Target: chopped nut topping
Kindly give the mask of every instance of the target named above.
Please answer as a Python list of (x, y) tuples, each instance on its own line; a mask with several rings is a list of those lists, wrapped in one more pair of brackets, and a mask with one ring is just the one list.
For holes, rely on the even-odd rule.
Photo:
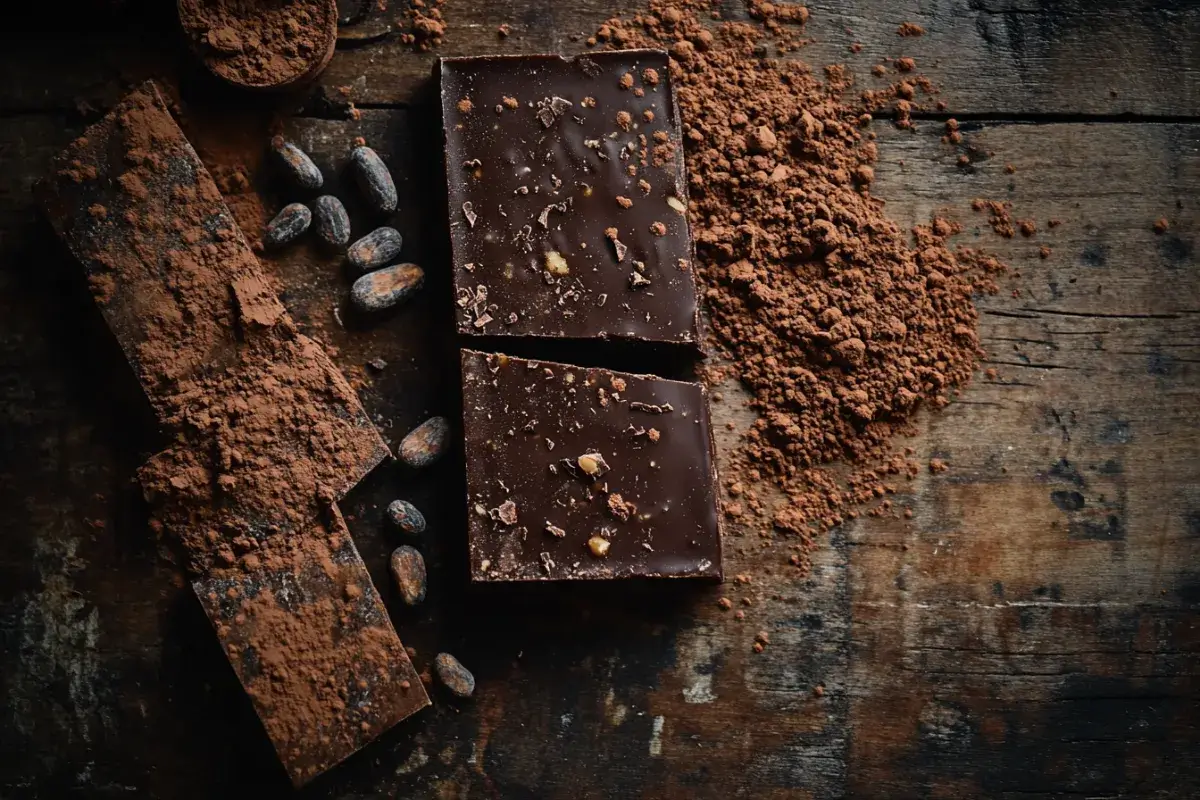
[(610, 542), (606, 539), (598, 535), (590, 538), (587, 543), (589, 550), (594, 557), (599, 558), (603, 558), (607, 556), (610, 548)]
[(516, 524), (517, 520), (517, 505), (511, 500), (507, 500), (491, 513), (492, 518), (497, 520), (506, 525), (510, 526)]
[(622, 196), (617, 196), (616, 201), (621, 207), (626, 209), (630, 208), (633, 204), (632, 200), (626, 197)]
[(622, 130), (627, 131), (631, 130), (632, 124), (632, 115), (627, 111), (621, 110), (616, 115), (616, 123)]
[(634, 78), (632, 74), (627, 72), (628, 73), (623, 74), (619, 80), (619, 87), (623, 89), (630, 89), (634, 84)]
[(515, 109), (519, 107), (519, 103), (517, 99), (509, 96), (502, 96), (502, 104), (506, 107), (510, 109)]
[(632, 515), (636, 513), (636, 505), (632, 503), (625, 501), (621, 495), (617, 493), (613, 493), (608, 496), (607, 505), (609, 512), (616, 518), (621, 521), (628, 521)]
[(650, 428), (647, 432), (648, 439), (652, 442), (658, 442), (661, 436), (660, 432), (654, 428)]
[(612, 377), (611, 382), (612, 389), (616, 392), (624, 392), (627, 387), (626, 381), (624, 379), (617, 377)]
[(582, 99), (580, 103), (582, 107), (591, 108), (596, 108), (597, 103), (594, 97), (588, 96)]
[(648, 195), (651, 191), (652, 188), (650, 183), (644, 179), (638, 180), (638, 187), (642, 192), (643, 194)]
[(459, 112), (466, 114), (472, 111), (473, 105), (470, 99), (464, 98), (459, 100), (456, 106)]
[(668, 133), (664, 130), (660, 130), (653, 133), (653, 137), (656, 142), (662, 144), (668, 142), (670, 137)]
[(648, 123), (654, 122), (655, 117), (654, 112), (650, 109), (645, 109), (643, 112), (643, 119)]
[(564, 529), (547, 522), (545, 531), (556, 538), (563, 538), (567, 535)]
[(635, 290), (651, 285), (651, 281), (639, 272), (635, 271), (631, 273), (630, 280), (630, 287)]
[(686, 214), (687, 210), (687, 207), (681, 199), (672, 195), (667, 198), (667, 204), (676, 211), (681, 214)]
[(557, 276), (565, 276), (569, 274), (569, 266), (564, 256), (560, 253), (556, 251), (548, 251), (545, 255), (545, 263), (547, 271), (552, 275)]
[(600, 453), (593, 452), (582, 455), (578, 457), (576, 462), (579, 469), (589, 476), (598, 477), (609, 471), (609, 467)]
[(649, 85), (657, 85), (659, 78), (658, 72), (652, 68), (646, 68), (642, 73), (643, 82)]
[(665, 224), (659, 221), (655, 221), (650, 226), (650, 232), (657, 236), (662, 236), (666, 234), (667, 230)]

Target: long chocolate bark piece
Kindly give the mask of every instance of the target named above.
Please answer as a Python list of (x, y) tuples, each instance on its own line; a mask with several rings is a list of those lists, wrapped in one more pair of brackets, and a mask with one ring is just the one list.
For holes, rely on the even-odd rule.
[(95, 299), (173, 444), (142, 467), (138, 476), (158, 524), (179, 541), (188, 556), (194, 589), (293, 783), (305, 783), (429, 702), (335, 504), (389, 452), (352, 389), (318, 344), (301, 334), (275, 296), (217, 188), (151, 82), (131, 93), (54, 160), (54, 175), (37, 188), (53, 226), (84, 268)]

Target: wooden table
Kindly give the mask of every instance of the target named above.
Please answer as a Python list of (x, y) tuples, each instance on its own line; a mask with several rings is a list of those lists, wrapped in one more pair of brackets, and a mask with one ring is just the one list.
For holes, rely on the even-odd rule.
[[(982, 299), (981, 335), (997, 377), (979, 376), (949, 409), (921, 417), (916, 458), (945, 458), (949, 471), (923, 474), (894, 499), (912, 519), (856, 519), (822, 541), (806, 580), (754, 534), (728, 539), (728, 572), (755, 574), (754, 584), (670, 593), (629, 591), (617, 587), (480, 594), (464, 586), (461, 537), (452, 522), (461, 479), (451, 462), (412, 482), (381, 468), (345, 504), (357, 543), (382, 588), (394, 536), (382, 525), (382, 507), (395, 496), (411, 497), (430, 515), (431, 602), (413, 614), (388, 597), (398, 629), (424, 666), (439, 648), (459, 654), (480, 679), (473, 702), (440, 701), (304, 791), (310, 797), (1152, 797), (1200, 797), (1200, 212), (1200, 5), (1184, 2), (813, 0), (808, 62), (846, 62), (869, 84), (869, 67), (883, 56), (911, 55), (938, 85), (965, 135), (960, 147), (941, 143), (943, 116), (920, 116), (915, 134), (877, 122), (881, 155), (874, 192), (906, 226), (942, 209), (967, 226), (959, 241), (993, 250), (1019, 270), (999, 296)], [(341, 50), (316, 89), (281, 105), (219, 92), (192, 68), (163, 8), (91, 19), (23, 3), (37, 20), (0, 38), (0, 503), (0, 682), (0, 797), (279, 797), (287, 783), (165, 544), (152, 540), (130, 474), (157, 442), (137, 390), (70, 263), (33, 210), (28, 190), (54, 153), (141, 76), (180, 81), (189, 129), (211, 167), (241, 162), (263, 142), (272, 113), (331, 170), (359, 134), (381, 148), (400, 176), (408, 252), (444, 278), (426, 113), (416, 104), (432, 61), (391, 39)], [(448, 409), (455, 382), (447, 310), (431, 298), (369, 329), (340, 327), (332, 311), (347, 290), (334, 262), (302, 248), (270, 262), (303, 326), (337, 349), (340, 366), (364, 379), (363, 398), (391, 441), (427, 414)], [(601, 0), (448, 1), (445, 54), (582, 49), (579, 41), (611, 12)], [(974, 196), (1012, 201), (1015, 216), (1038, 220), (1037, 236), (1000, 240), (968, 205)], [(716, 606), (721, 595), (754, 601), (741, 625)], [(720, 421), (750, 422), (735, 401), (721, 405)], [(901, 21), (923, 24), (926, 37), (898, 39)], [(765, 654), (750, 651), (757, 630), (771, 633)], [(389, 362), (377, 375), (361, 368), (376, 356)], [(350, 120), (341, 86), (362, 111)], [(1150, 229), (1160, 216), (1172, 225), (1162, 236)]]

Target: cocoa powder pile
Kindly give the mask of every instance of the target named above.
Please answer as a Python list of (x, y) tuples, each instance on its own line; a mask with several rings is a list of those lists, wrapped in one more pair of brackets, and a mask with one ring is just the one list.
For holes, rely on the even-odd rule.
[[(803, 60), (768, 56), (799, 49), (806, 8), (751, 0), (747, 7), (755, 23), (721, 22), (720, 5), (702, 0), (653, 0), (647, 13), (607, 20), (594, 39), (609, 48), (656, 47), (668, 49), (681, 113), (690, 181), (690, 216), (718, 361), (707, 376), (713, 383), (734, 376), (750, 391), (755, 420), (725, 477), (728, 515), (798, 538), (793, 563), (804, 567), (813, 535), (859, 514), (855, 506), (893, 493), (897, 477), (916, 475), (917, 465), (889, 445), (921, 406), (943, 407), (969, 378), (980, 356), (974, 294), (996, 290), (992, 276), (1005, 268), (994, 259), (946, 244), (959, 226), (941, 218), (907, 233), (890, 221), (870, 191), (877, 154), (870, 113), (891, 104), (898, 125), (909, 127), (918, 91), (931, 91), (928, 82), (908, 75), (889, 88), (852, 95), (853, 79), (841, 66), (826, 67), (823, 80)], [(867, 513), (891, 512), (885, 499)], [(849, 470), (822, 467), (834, 461), (850, 464)]]
[(179, 4), (180, 17), (186, 34), (211, 70), (220, 77), (243, 85), (259, 87), (278, 86), (301, 78), (324, 65), (332, 55), (336, 37), (336, 5), (326, 0), (182, 0)]

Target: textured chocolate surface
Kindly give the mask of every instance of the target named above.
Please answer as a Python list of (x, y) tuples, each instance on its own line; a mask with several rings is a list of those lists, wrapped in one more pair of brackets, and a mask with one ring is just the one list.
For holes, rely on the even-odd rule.
[(699, 341), (698, 295), (693, 268), (693, 245), (686, 216), (687, 198), (679, 118), (669, 82), (667, 55), (659, 50), (601, 52), (568, 59), (558, 56), (499, 56), (441, 59), (440, 70), (450, 224), (459, 331), (468, 334), (580, 338), (606, 337), (693, 344)]
[[(470, 569), (474, 581), (510, 581), (666, 577), (721, 578), (721, 547), (715, 487), (715, 469), (706, 390), (698, 384), (463, 350), (462, 359)], [(605, 557), (593, 555), (588, 542), (598, 535), (609, 544)]]

